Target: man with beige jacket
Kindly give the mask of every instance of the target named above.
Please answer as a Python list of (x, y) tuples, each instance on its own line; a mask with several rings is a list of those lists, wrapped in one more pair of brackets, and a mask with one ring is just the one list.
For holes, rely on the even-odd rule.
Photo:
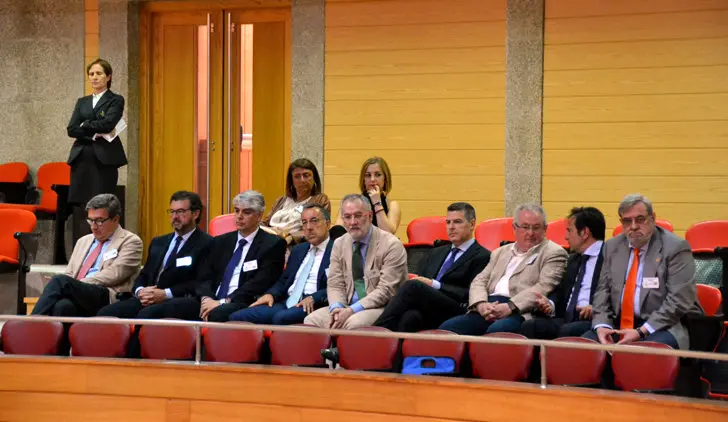
[(118, 198), (111, 194), (100, 194), (90, 199), (86, 206), (87, 217), (92, 233), (79, 239), (76, 244), (64, 274), (54, 276), (44, 290), (33, 310), (33, 314), (60, 316), (94, 316), (103, 307), (116, 301), (117, 293), (129, 292), (141, 263), (143, 244), (138, 236), (120, 227), (119, 223), (121, 208)]
[(469, 303), (469, 313), (452, 318), (443, 323), (439, 328), (460, 334), (471, 335), (499, 332), (519, 332), (523, 318), (530, 319), (530, 312), (537, 309), (539, 297), (546, 296), (558, 285), (564, 272), (568, 254), (561, 246), (545, 238), (547, 224), (544, 210), (541, 206), (534, 204), (525, 204), (517, 207), (514, 216), (513, 226), (516, 242), (500, 247), (493, 252), (489, 263), (483, 271), (475, 277), (470, 286)]
[(384, 307), (395, 294), (398, 288), (407, 279), (407, 262), (406, 251), (397, 237), (372, 225), (372, 212), (370, 202), (363, 195), (354, 194), (343, 197), (341, 204), (341, 215), (347, 230), (346, 234), (335, 240), (331, 253), (327, 289), (329, 306), (318, 309), (305, 318), (304, 323), (318, 326), (324, 328), (348, 329), (372, 325), (383, 311)]

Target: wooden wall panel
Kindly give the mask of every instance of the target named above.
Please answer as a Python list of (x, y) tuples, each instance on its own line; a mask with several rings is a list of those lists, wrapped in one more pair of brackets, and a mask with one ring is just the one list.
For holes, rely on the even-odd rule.
[(389, 197), (400, 202), (403, 212), (398, 236), (406, 242), (406, 226), (413, 218), (430, 215), (444, 215), (446, 206), (451, 202), (465, 200), (474, 204), (479, 220), (503, 215), (505, 90), (505, 0), (462, 0), (443, 2), (437, 0), (327, 1), (326, 21), (325, 188), (331, 199), (334, 214), (338, 213), (338, 202), (343, 195), (357, 191), (360, 165), (366, 158), (377, 155), (388, 161), (393, 174), (393, 190)]
[(725, 207), (728, 197), (728, 113), (728, 10), (728, 2), (713, 0), (578, 1), (574, 0), (547, 0), (545, 30), (543, 200), (551, 219), (565, 215), (573, 205), (597, 205), (607, 216), (610, 229), (617, 224), (616, 208), (622, 196), (638, 191), (653, 199), (658, 217), (671, 220), (680, 235), (694, 222), (725, 217)]

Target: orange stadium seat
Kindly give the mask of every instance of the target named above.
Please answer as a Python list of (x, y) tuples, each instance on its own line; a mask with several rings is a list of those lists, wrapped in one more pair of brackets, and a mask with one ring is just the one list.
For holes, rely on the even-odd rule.
[(218, 216), (214, 217), (210, 222), (208, 231), (211, 236), (216, 236), (227, 233), (237, 230), (235, 223), (235, 218), (234, 214), (225, 214)]
[[(521, 381), (526, 379), (528, 375), (534, 354), (534, 346), (522, 345), (490, 344), (482, 343), (470, 343), (469, 348), (473, 374), (477, 377), (490, 380), (513, 381)], [(527, 339), (522, 334), (505, 333), (495, 333), (483, 335), (487, 337), (517, 339)]]
[(373, 327), (364, 327), (351, 330), (351, 335), (345, 335), (339, 336), (337, 340), (340, 356), (340, 364), (343, 368), (351, 370), (374, 370), (387, 371), (393, 369), (394, 361), (400, 341), (396, 338), (383, 338), (356, 336), (356, 331), (372, 331), (389, 332), (387, 328), (371, 326)]
[(53, 185), (70, 185), (70, 166), (64, 162), (53, 162), (44, 164), (39, 169), (37, 175), (37, 187), (41, 192), (41, 198), (39, 204), (0, 204), (0, 208), (6, 208), (23, 209), (32, 212), (41, 212), (50, 215), (56, 213), (58, 198), (56, 192), (52, 188)]
[(194, 327), (184, 326), (160, 326), (144, 325), (139, 331), (139, 339), (141, 347), (141, 357), (149, 359), (164, 359), (185, 360), (194, 358), (196, 343), (196, 333)]
[(125, 357), (127, 348), (131, 333), (128, 325), (118, 324), (98, 324), (81, 322), (72, 324), (69, 333), (69, 338), (73, 356), (120, 358)]
[(63, 325), (59, 322), (34, 321), (30, 319), (28, 320), (16, 320), (6, 321), (2, 328), (2, 335), (3, 351), (7, 354), (38, 355), (55, 355), (58, 351), (59, 344), (63, 333)]
[[(418, 356), (427, 356), (450, 357), (455, 361), (455, 365), (456, 371), (459, 371), (461, 362), (465, 352), (465, 343), (460, 341), (441, 341), (429, 340), (405, 339), (402, 346), (402, 351), (403, 357)], [(426, 330), (419, 332), (422, 334), (428, 334), (455, 335), (455, 333), (446, 330), (435, 329), (431, 330)]]
[[(31, 236), (36, 224), (36, 216), (31, 212), (20, 209), (0, 209), (0, 273), (18, 273), (17, 310), (18, 314), (25, 314), (25, 308), (24, 299), (26, 291), (25, 285), (26, 274), (30, 271), (29, 267), (25, 261), (28, 256), (34, 253), (29, 244), (26, 244), (26, 237)], [(21, 241), (24, 246), (21, 252)]]
[(715, 316), (722, 302), (722, 295), (720, 290), (714, 287), (702, 284), (696, 284), (698, 300), (704, 311), (706, 316)]
[(696, 223), (690, 226), (686, 232), (685, 237), (691, 246), (693, 252), (700, 253), (713, 253), (716, 247), (728, 247), (728, 220), (713, 220)]
[(422, 217), (412, 220), (407, 227), (407, 231), (408, 243), (413, 244), (427, 244), (432, 245), (437, 240), (449, 240), (447, 235), (446, 218), (441, 216), (433, 216), (429, 217)]
[[(606, 352), (597, 350), (586, 350), (570, 349), (554, 347), (548, 347), (546, 350), (546, 373), (549, 384), (564, 385), (599, 385), (606, 362)], [(599, 344), (595, 341), (580, 337), (563, 337), (554, 340), (560, 342), (567, 342), (593, 344)]]
[[(616, 386), (624, 391), (647, 390), (673, 390), (679, 369), (679, 358), (675, 356), (661, 356), (618, 352), (614, 352), (612, 356), (612, 366), (614, 373), (614, 381)], [(641, 341), (630, 346), (633, 347), (647, 347), (665, 349), (673, 349), (669, 346), (658, 342)]]
[[(674, 228), (672, 223), (666, 220), (661, 219), (657, 219), (656, 221), (656, 225), (662, 227), (662, 228), (671, 232), (674, 232)], [(622, 233), (624, 228), (620, 225), (619, 225), (614, 228), (612, 235), (614, 237)]]
[[(325, 362), (320, 350), (330, 348), (331, 340), (330, 336), (322, 329), (321, 333), (302, 333), (275, 331), (270, 336), (269, 343), (271, 354), (271, 361), (273, 365), (294, 366), (325, 366)], [(296, 324), (296, 326), (315, 328), (315, 326), (300, 324)]]
[(565, 248), (569, 247), (568, 243), (565, 239), (566, 230), (567, 226), (567, 219), (560, 219), (548, 223), (546, 233), (546, 237), (550, 240), (560, 245)]
[(18, 162), (12, 162), (10, 163), (0, 164), (0, 201), (7, 203), (24, 203), (31, 179), (29, 169), (26, 163)]
[[(206, 354), (205, 360), (215, 362), (242, 363), (247, 363), (258, 362), (260, 359), (260, 354), (264, 341), (264, 335), (263, 330), (233, 330), (213, 327), (209, 327), (204, 336), (204, 346)], [(229, 322), (226, 324), (239, 324), (254, 325), (247, 322)]]
[(475, 236), (476, 240), (480, 245), (489, 250), (492, 251), (500, 247), (501, 241), (515, 241), (513, 230), (513, 217), (504, 217), (500, 218), (490, 219), (482, 222), (478, 225), (475, 231)]

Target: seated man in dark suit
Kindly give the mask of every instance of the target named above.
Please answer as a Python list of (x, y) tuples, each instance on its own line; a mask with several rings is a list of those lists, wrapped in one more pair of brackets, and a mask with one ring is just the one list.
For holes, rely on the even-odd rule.
[(395, 296), (387, 305), (375, 324), (394, 331), (413, 332), (436, 328), (446, 320), (465, 313), (467, 309), (470, 283), (488, 264), (491, 253), (478, 244), (473, 237), (476, 223), (475, 209), (469, 203), (459, 202), (448, 205), (446, 221), (448, 236), (452, 244), (433, 249), (428, 258), (422, 261), (416, 278), (406, 281)]
[(306, 315), (327, 304), (327, 276), (333, 242), (329, 241), (330, 215), (327, 210), (318, 204), (309, 203), (303, 206), (301, 217), (303, 233), (306, 241), (293, 248), (283, 275), (265, 294), (247, 308), (237, 311), (230, 316), (230, 320), (266, 324), (284, 325), (302, 323)]
[(233, 200), (237, 231), (217, 236), (213, 240), (210, 252), (201, 272), (200, 282), (197, 286), (197, 295), (201, 300), (199, 317), (206, 321), (217, 322), (226, 322), (231, 314), (250, 305), (279, 279), (282, 273), (285, 261), (286, 243), (282, 238), (268, 233), (259, 228), (265, 209), (265, 202), (262, 194), (256, 191), (249, 190), (237, 195)]
[(98, 316), (113, 316), (123, 318), (140, 318), (144, 319), (167, 318), (196, 319), (199, 313), (199, 306), (188, 302), (174, 302), (169, 299), (195, 296), (195, 283), (201, 263), (205, 259), (212, 241), (212, 237), (198, 228), (203, 205), (198, 194), (185, 191), (178, 191), (171, 196), (169, 214), (175, 232), (152, 239), (149, 247), (146, 264), (137, 278), (132, 289), (133, 297), (104, 307), (99, 311)]
[(603, 260), (601, 253), (604, 242), (606, 226), (605, 218), (601, 211), (593, 207), (580, 207), (572, 209), (569, 215), (565, 237), (573, 254), (569, 257), (565, 274), (560, 284), (548, 298), (539, 295), (539, 307), (544, 314), (536, 314), (533, 318), (522, 323), (521, 332), (529, 338), (544, 339), (553, 339), (557, 337), (580, 336), (591, 329), (592, 303), (598, 282)]

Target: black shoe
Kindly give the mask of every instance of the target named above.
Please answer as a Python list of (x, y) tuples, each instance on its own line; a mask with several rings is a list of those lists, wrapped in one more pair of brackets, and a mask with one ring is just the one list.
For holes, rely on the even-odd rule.
[(321, 356), (326, 360), (330, 361), (334, 364), (337, 364), (339, 362), (340, 358), (339, 352), (338, 348), (333, 347), (335, 348), (322, 349), (321, 352)]

